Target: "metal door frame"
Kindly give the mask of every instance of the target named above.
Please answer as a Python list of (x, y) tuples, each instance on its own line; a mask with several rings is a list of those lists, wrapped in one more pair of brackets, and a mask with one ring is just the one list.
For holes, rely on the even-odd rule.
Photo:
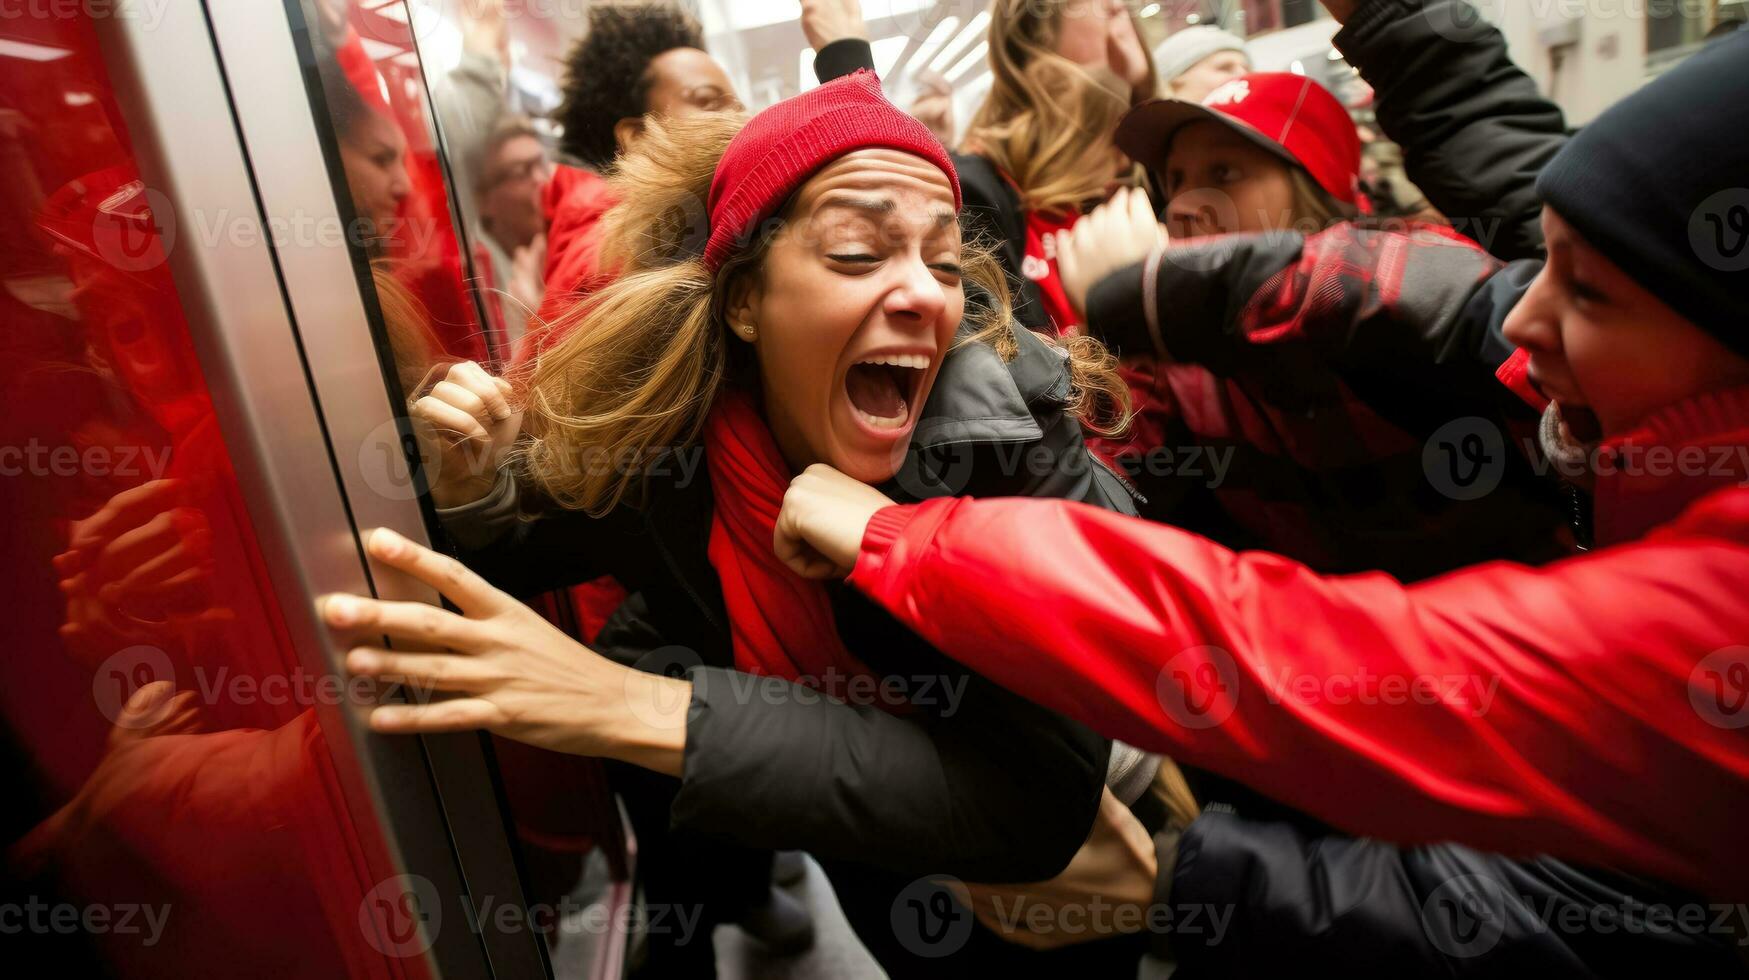
[[(297, 240), (297, 227), (345, 227), (337, 187), (311, 105), (290, 0), (214, 0), (165, 4), (155, 20), (115, 15), (96, 23), (114, 88), (128, 119), (142, 178), (150, 190), (178, 293), (284, 620), (304, 670), (337, 675), (344, 654), (315, 613), (315, 597), (338, 591), (431, 602), (436, 594), (394, 573), (372, 567), (362, 549), (360, 529), (389, 526), (415, 541), (427, 541), (418, 484), (392, 465), (405, 433), (390, 400), (373, 332), (375, 292), (364, 289), (345, 241)], [(405, 873), (423, 880), (443, 907), (414, 950), (438, 977), (551, 977), (544, 940), (530, 929), (504, 933), (482, 928), (481, 904), (523, 903), (520, 877), (483, 737), (389, 738), (369, 732), (364, 710), (328, 704), (317, 711), (353, 820), (379, 828), (394, 866), (369, 870), (381, 882)]]

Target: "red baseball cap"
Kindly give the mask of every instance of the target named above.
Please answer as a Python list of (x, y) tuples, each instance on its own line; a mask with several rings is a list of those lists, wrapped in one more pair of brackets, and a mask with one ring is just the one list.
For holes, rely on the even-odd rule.
[(1361, 142), (1351, 115), (1331, 93), (1312, 79), (1296, 73), (1253, 73), (1227, 82), (1198, 104), (1180, 100), (1154, 100), (1132, 109), (1120, 123), (1115, 139), (1120, 148), (1133, 159), (1154, 170), (1163, 172), (1173, 138), (1186, 126), (1199, 121), (1218, 121), (1230, 126), (1257, 144), (1305, 170), (1319, 186), (1341, 201), (1358, 207)]

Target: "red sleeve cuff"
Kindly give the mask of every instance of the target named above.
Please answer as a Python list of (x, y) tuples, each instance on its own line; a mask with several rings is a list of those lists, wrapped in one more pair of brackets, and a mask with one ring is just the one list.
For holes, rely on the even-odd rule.
[(964, 500), (957, 498), (937, 498), (915, 505), (891, 506), (876, 513), (865, 530), (856, 566), (848, 580), (850, 584), (878, 601), (883, 601), (885, 593), (900, 587), (901, 581), (916, 571), (925, 555), (930, 552), (935, 533)]
[(888, 554), (906, 528), (915, 516), (920, 507), (895, 505), (880, 510), (870, 521), (865, 530), (857, 562), (850, 579), (853, 585), (870, 583), (878, 577)]

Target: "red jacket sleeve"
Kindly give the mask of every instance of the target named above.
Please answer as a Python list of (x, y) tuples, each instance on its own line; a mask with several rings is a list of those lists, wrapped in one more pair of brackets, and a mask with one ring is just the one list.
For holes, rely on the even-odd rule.
[(1727, 492), (1696, 506), (1678, 526), (1639, 542), (1541, 568), (1498, 563), (1408, 587), (1382, 574), (1324, 578), (1279, 555), (1240, 554), (1173, 528), (1049, 500), (941, 500), (884, 511), (871, 523), (852, 582), (936, 646), (996, 682), (1123, 740), (1231, 776), (1352, 833), (1412, 842), (1453, 840), (1507, 853), (1545, 852), (1648, 872), (1720, 893), (1749, 886), (1749, 862), (1737, 823), (1749, 805), (1749, 729), (1725, 727), (1695, 700), (1702, 658), (1749, 638), (1749, 615), (1738, 583), (1749, 579), (1749, 493)]

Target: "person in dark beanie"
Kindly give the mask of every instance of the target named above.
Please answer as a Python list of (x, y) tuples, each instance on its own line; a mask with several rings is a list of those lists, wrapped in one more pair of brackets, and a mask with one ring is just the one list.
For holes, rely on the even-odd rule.
[[(1543, 567), (1494, 561), (1409, 587), (1384, 576), (1324, 577), (1276, 554), (1237, 553), (1184, 531), (1046, 501), (941, 500), (900, 508), (820, 467), (793, 483), (779, 520), (778, 552), (813, 574), (839, 574), (946, 653), (1017, 692), (1130, 743), (1223, 774), (1347, 832), (1414, 846), (1447, 840), (1516, 856), (1545, 871), (1563, 858), (1656, 877), (1718, 900), (1749, 891), (1749, 849), (1739, 827), (1749, 794), (1749, 290), (1749, 41), (1727, 36), (1603, 114), (1543, 170), (1548, 261), (1499, 266), (1454, 292), (1414, 236), (1337, 229), (1290, 246), (1243, 237), (1176, 248), (1106, 279), (1114, 298), (1129, 294), (1162, 356), (1238, 372), (1267, 359), (1324, 357), (1347, 367), (1387, 361), (1412, 385), (1453, 370), (1494, 368), (1505, 387), (1545, 413), (1532, 450), (1546, 469), (1590, 494), (1582, 512), (1596, 547)], [(1561, 974), (1558, 963), (1502, 959), (1518, 947), (1494, 932), (1485, 950), (1448, 910), (1467, 906), (1510, 937), (1537, 924), (1535, 887), (1525, 876), (1379, 875), (1364, 886), (1328, 875), (1335, 844), (1317, 844), (1321, 870), (1276, 878), (1286, 865), (1236, 862), (1209, 876), (1209, 843), (1246, 834), (1242, 819), (1207, 814), (1185, 832), (1169, 882), (1175, 901), (1244, 902), (1279, 891), (1285, 909), (1317, 908), (1318, 930), (1306, 936), (1259, 918), (1255, 944), (1237, 922), (1218, 949), (1174, 939), (1182, 966), (1230, 976), (1300, 966), (1346, 934), (1378, 934), (1353, 896), (1407, 888), (1419, 901), (1426, 934), (1462, 971), (1485, 975)], [(1489, 689), (1488, 703), (1454, 688), (1416, 705), (1340, 695), (1360, 677), (1465, 677)], [(1566, 972), (1633, 974), (1626, 949), (1596, 930), (1559, 930), (1586, 964)], [(1191, 302), (1270, 312), (1267, 322), (1234, 314), (1221, 330), (1188, 330), (1175, 312)], [(1561, 893), (1595, 899), (1598, 876), (1579, 870)], [(1328, 696), (1303, 697), (1273, 683), (1286, 669)], [(1738, 961), (1730, 931), (1711, 935), (1726, 956), (1708, 974)], [(1630, 896), (1656, 887), (1630, 878)]]
[(1713, 43), (1672, 72), (1621, 102), (1582, 130), (1541, 173), (1536, 187), (1542, 200), (1594, 248), (1669, 307), (1740, 354), (1749, 354), (1749, 163), (1744, 159), (1749, 130), (1749, 35), (1740, 32)]

